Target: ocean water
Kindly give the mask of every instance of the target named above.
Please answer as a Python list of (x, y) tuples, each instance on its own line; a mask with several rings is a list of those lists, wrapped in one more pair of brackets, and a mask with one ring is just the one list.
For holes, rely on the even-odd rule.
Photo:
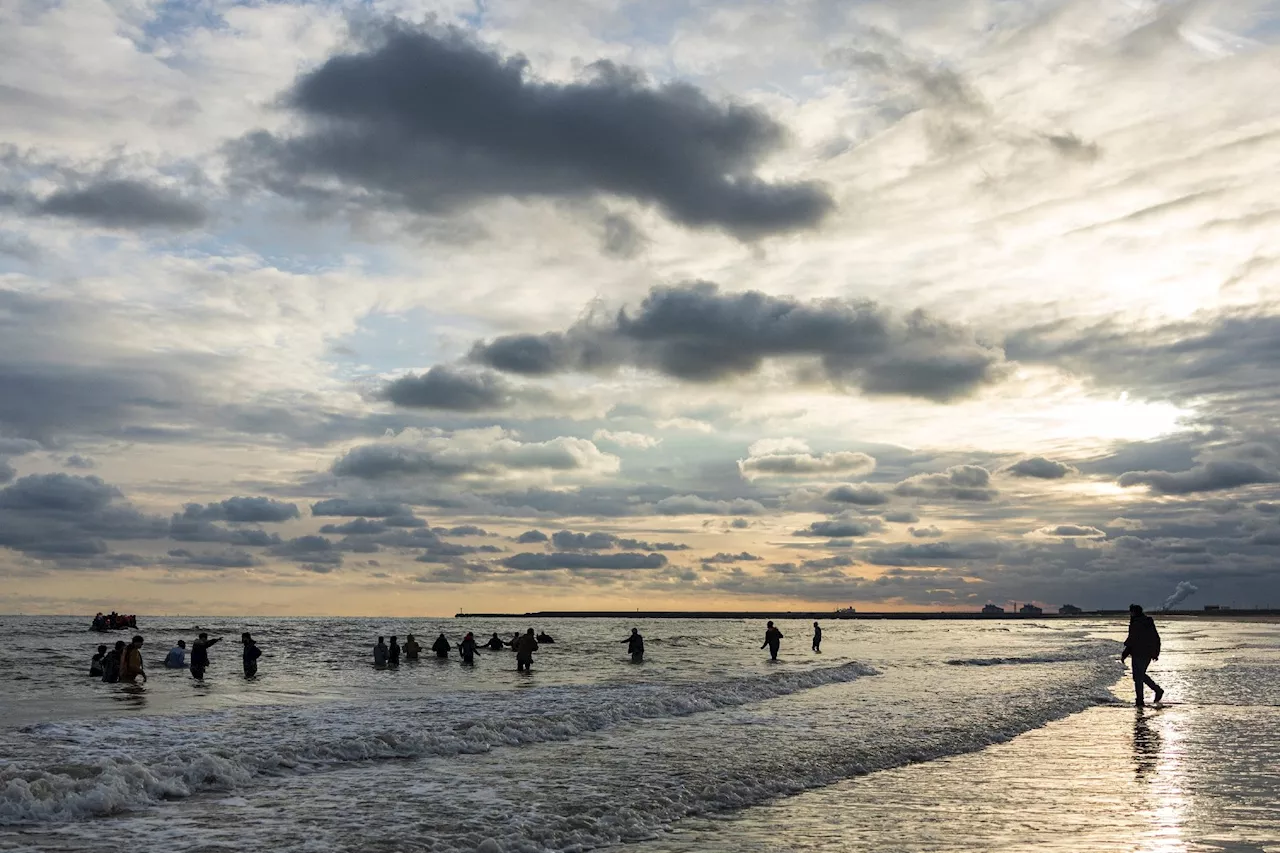
[[(1273, 624), (1183, 621), (1161, 623), (1167, 652), (1152, 673), (1179, 704), (1133, 716), (1130, 684), (1117, 660), (1124, 624), (1098, 621), (826, 622), (822, 654), (811, 652), (809, 623), (778, 623), (787, 636), (776, 664), (759, 648), (764, 625), (725, 620), (654, 620), (635, 623), (646, 637), (646, 662), (631, 665), (622, 643), (633, 624), (610, 620), (569, 620), (533, 625), (558, 639), (538, 652), (531, 675), (516, 674), (512, 652), (482, 652), (474, 668), (427, 658), (391, 672), (372, 669), (370, 648), (378, 635), (414, 633), (426, 648), (442, 630), (455, 643), (466, 630), (507, 637), (528, 625), (509, 621), (139, 618), (151, 680), (146, 686), (104, 684), (85, 675), (95, 645), (126, 636), (87, 633), (82, 619), (7, 617), (0, 619), (0, 850), (84, 851), (111, 836), (143, 851), (461, 851), (926, 850), (1017, 849), (1030, 842), (995, 817), (1019, 785), (1038, 786), (1033, 805), (1051, 819), (1093, 827), (1101, 799), (1072, 760), (1088, 768), (1131, 759), (1137, 741), (1158, 742), (1160, 755), (1182, 749), (1180, 796), (1191, 801), (1187, 754), (1201, 755), (1208, 787), (1179, 820), (1180, 831), (1199, 813), (1205, 832), (1246, 846), (1205, 848), (1267, 851), (1280, 775), (1280, 638)], [(176, 638), (194, 639), (197, 626), (228, 641), (211, 649), (212, 666), (203, 685), (159, 665)], [(241, 630), (251, 630), (264, 651), (257, 679), (242, 678), (236, 641)], [(1119, 798), (1105, 849), (1133, 816), (1123, 794)], [(921, 823), (922, 801), (942, 809)], [(1133, 849), (1192, 850), (1184, 844)]]

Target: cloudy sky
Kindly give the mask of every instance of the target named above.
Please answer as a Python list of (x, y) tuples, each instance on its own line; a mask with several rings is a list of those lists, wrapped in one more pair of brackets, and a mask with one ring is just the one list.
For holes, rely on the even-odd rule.
[(421, 614), (550, 608), (975, 609), (989, 601), (1119, 607), (1197, 588), (1187, 604), (1280, 605), (1280, 263), (1273, 234), (1280, 221), (1280, 2), (1117, 0), (384, 0), (308, 3), (207, 0), (7, 0), (0, 8), (0, 595), (5, 612)]

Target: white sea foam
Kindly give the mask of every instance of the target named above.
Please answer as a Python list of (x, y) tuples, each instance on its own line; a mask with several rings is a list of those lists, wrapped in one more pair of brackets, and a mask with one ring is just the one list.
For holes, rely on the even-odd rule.
[[(163, 800), (187, 797), (199, 792), (236, 790), (260, 776), (312, 772), (332, 764), (486, 752), (495, 748), (565, 740), (636, 720), (684, 716), (747, 704), (875, 674), (874, 668), (852, 663), (835, 667), (695, 685), (539, 691), (509, 711), (495, 715), (483, 695), (456, 698), (474, 721), (449, 722), (444, 708), (437, 705), (433, 721), (422, 710), (392, 703), (380, 708), (377, 723), (355, 708), (264, 709), (206, 715), (204, 720), (157, 718), (117, 721), (92, 730), (74, 722), (33, 725), (25, 730), (74, 756), (106, 748), (106, 753), (89, 761), (75, 760), (35, 767), (16, 762), (0, 767), (0, 825), (62, 821), (120, 812)], [(560, 705), (551, 713), (536, 712), (538, 704)], [(155, 739), (173, 744), (171, 749), (154, 750)]]

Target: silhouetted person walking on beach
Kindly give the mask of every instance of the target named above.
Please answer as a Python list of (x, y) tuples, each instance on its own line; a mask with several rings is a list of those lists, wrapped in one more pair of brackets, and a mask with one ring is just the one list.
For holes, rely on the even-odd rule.
[(1159, 704), (1165, 692), (1147, 673), (1148, 665), (1159, 658), (1161, 647), (1161, 641), (1152, 617), (1145, 614), (1139, 604), (1130, 604), (1131, 616), (1128, 635), (1125, 641), (1121, 659), (1131, 658), (1132, 675), (1134, 681), (1137, 707), (1144, 707), (1144, 685), (1154, 689), (1154, 701)]
[(779, 652), (781, 639), (783, 639), (783, 634), (779, 629), (775, 627), (773, 621), (768, 621), (764, 642), (761, 647), (762, 649), (768, 646), (772, 660), (776, 660)]
[(812, 648), (815, 653), (820, 653), (820, 648), (822, 640), (822, 630), (818, 622), (813, 622), (814, 634), (812, 644)]
[(644, 652), (644, 641), (637, 628), (633, 628), (630, 636), (621, 642), (628, 644), (628, 651), (634, 664), (643, 662)]
[(257, 660), (262, 654), (261, 649), (259, 648), (249, 632), (243, 632), (242, 637), (243, 653), (242, 657), (243, 663), (243, 669), (245, 678), (251, 678), (256, 676), (257, 672)]
[(529, 628), (525, 635), (518, 635), (513, 645), (517, 654), (517, 671), (531, 672), (532, 655), (539, 647), (533, 628)]
[(431, 648), (435, 652), (437, 659), (446, 659), (452, 648), (444, 633), (441, 633)]
[(209, 665), (208, 648), (222, 639), (220, 638), (209, 639), (207, 633), (200, 633), (197, 640), (192, 646), (190, 668), (191, 675), (198, 681), (203, 681), (205, 671)]

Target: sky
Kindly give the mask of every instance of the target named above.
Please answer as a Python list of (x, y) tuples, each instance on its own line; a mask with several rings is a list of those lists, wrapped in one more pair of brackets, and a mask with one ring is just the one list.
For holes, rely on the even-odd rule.
[(995, 604), (1280, 606), (1280, 259), (1271, 236), (1280, 220), (1280, 2), (1115, 0), (465, 0), (297, 3), (164, 0), (10, 0), (0, 5), (0, 611), (30, 613), (420, 615), (549, 609), (969, 610)]

